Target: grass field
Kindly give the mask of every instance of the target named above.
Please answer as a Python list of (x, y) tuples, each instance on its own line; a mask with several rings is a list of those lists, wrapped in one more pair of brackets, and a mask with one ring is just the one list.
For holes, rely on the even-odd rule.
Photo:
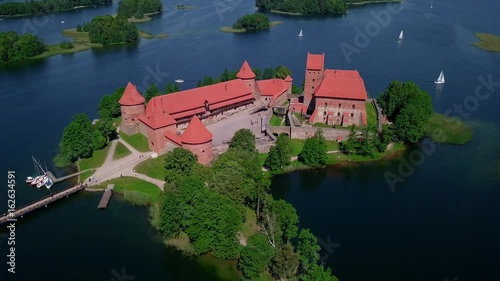
[(113, 158), (114, 160), (122, 158), (127, 156), (131, 154), (131, 152), (126, 146), (119, 142), (118, 142), (115, 148), (114, 155), (113, 153)]
[(246, 207), (245, 210), (245, 221), (243, 225), (242, 226), (241, 233), (245, 238), (246, 239), (252, 235), (258, 232), (258, 228), (257, 223), (255, 211), (251, 209)]
[(371, 102), (366, 102), (366, 108), (367, 120), (368, 126), (373, 126), (377, 127), (377, 117), (375, 108)]
[(273, 126), (281, 126), (282, 122), (283, 119), (273, 114), (270, 120), (270, 125)]
[[(78, 160), (78, 164), (79, 170), (82, 171), (92, 168), (97, 168), (101, 166), (104, 162), (110, 147), (109, 143), (106, 147), (93, 153), (92, 157)], [(82, 182), (89, 177), (95, 172), (93, 171), (87, 171), (89, 172), (82, 173), (80, 176), (80, 182)]]
[(118, 133), (122, 139), (137, 150), (141, 152), (148, 152), (149, 150), (147, 137), (146, 137), (140, 133), (138, 133), (134, 135), (127, 135), (122, 132)]
[[(292, 157), (295, 156), (299, 156), (297, 155), (301, 152), (305, 142), (305, 140), (297, 139), (290, 139), (290, 141), (292, 149)], [(335, 141), (327, 140), (326, 141), (327, 147), (327, 151), (339, 150), (339, 143)]]
[(94, 188), (105, 189), (108, 184), (115, 184), (114, 191), (118, 192), (123, 194), (125, 199), (129, 202), (135, 205), (147, 205), (157, 201), (162, 191), (155, 185), (145, 181), (132, 177), (124, 177), (110, 180), (103, 184), (97, 186)]
[(134, 169), (139, 173), (144, 174), (152, 178), (153, 178), (161, 180), (165, 180), (165, 166), (164, 168), (165, 155), (161, 155), (163, 156), (160, 156), (155, 159), (149, 159), (137, 165)]
[(65, 36), (72, 38), (73, 40), (72, 42), (74, 47), (71, 49), (64, 49), (60, 48), (60, 44), (48, 45), (47, 47), (47, 51), (37, 56), (33, 57), (33, 59), (38, 59), (60, 54), (65, 54), (74, 53), (87, 50), (91, 48), (98, 47), (102, 47), (102, 44), (97, 44), (91, 43), (87, 32), (77, 32), (75, 27), (70, 29), (67, 29), (60, 32)]
[(484, 50), (495, 52), (500, 52), (500, 37), (497, 36), (493, 34), (487, 33), (475, 33), (476, 37), (482, 41), (476, 42), (474, 42), (473, 45)]

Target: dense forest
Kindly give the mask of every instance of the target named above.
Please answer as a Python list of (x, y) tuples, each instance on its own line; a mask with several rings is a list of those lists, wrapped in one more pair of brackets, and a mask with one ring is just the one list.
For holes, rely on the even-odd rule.
[(124, 17), (119, 16), (113, 17), (109, 14), (104, 16), (97, 16), (90, 22), (81, 26), (77, 26), (77, 31), (82, 32), (88, 32), (91, 43), (97, 43), (105, 45), (126, 43), (135, 41), (139, 38), (138, 30), (135, 24), (131, 23)]
[(144, 14), (161, 12), (163, 8), (162, 4), (160, 0), (123, 0), (119, 2), (118, 11), (118, 15), (123, 16), (129, 18), (133, 17), (139, 19), (143, 18)]
[(63, 11), (72, 9), (76, 7), (102, 5), (107, 4), (111, 4), (113, 0), (46, 0), (42, 1), (11, 2), (0, 4), (0, 17), (4, 16), (25, 15), (31, 14)]
[(265, 15), (259, 13), (255, 13), (250, 15), (246, 15), (240, 18), (233, 24), (233, 28), (236, 29), (256, 30), (261, 29), (269, 29), (271, 25), (270, 26), (270, 22), (269, 18)]
[(0, 63), (11, 61), (16, 61), (26, 59), (43, 53), (46, 49), (46, 47), (42, 40), (36, 36), (31, 34), (26, 34), (20, 35), (15, 32), (4, 32), (0, 34)]
[[(256, 5), (259, 9), (268, 11), (272, 10), (283, 11), (281, 12), (299, 13), (305, 15), (326, 15), (337, 14), (346, 12), (348, 4), (353, 4), (366, 2), (366, 0), (256, 0)], [(398, 0), (393, 1), (389, 0), (370, 0), (370, 2), (401, 2)]]
[[(220, 155), (211, 167), (203, 166), (197, 162), (197, 156), (182, 148), (176, 148), (165, 154), (166, 186), (159, 203), (153, 209), (153, 223), (165, 240), (185, 241), (184, 250), (195, 255), (208, 254), (221, 259), (237, 260), (237, 265), (243, 280), (266, 280), (337, 281), (331, 270), (322, 264), (319, 253), (321, 248), (316, 237), (307, 229), (299, 229), (299, 218), (294, 207), (283, 200), (275, 200), (269, 192), (270, 177), (262, 172), (254, 135), (247, 129), (241, 129), (234, 134), (228, 151)], [(289, 148), (276, 150), (280, 159), (290, 158), (290, 138), (285, 135), (280, 135), (280, 145)], [(325, 140), (318, 134), (318, 139)]]

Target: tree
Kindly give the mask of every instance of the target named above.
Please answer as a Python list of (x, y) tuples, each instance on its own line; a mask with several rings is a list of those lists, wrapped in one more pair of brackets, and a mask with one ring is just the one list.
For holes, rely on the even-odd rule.
[(15, 32), (0, 32), (0, 63), (10, 61), (17, 61), (22, 60), (36, 56), (43, 53), (46, 49), (46, 47), (40, 38), (28, 33), (20, 35)]
[(309, 229), (302, 229), (299, 234), (299, 240), (297, 246), (297, 251), (299, 255), (299, 260), (301, 264), (303, 269), (306, 271), (310, 269), (319, 262), (320, 258), (319, 251), (320, 253), (321, 248), (318, 244), (317, 238), (311, 233)]
[(244, 128), (246, 129), (241, 129), (236, 132), (233, 136), (230, 143), (229, 148), (234, 148), (240, 150), (245, 150), (251, 152), (255, 152), (256, 150), (256, 143), (254, 134), (248, 129)]
[(111, 118), (107, 117), (106, 117), (99, 119), (99, 121), (95, 124), (95, 128), (105, 139), (106, 137), (106, 142), (108, 142), (116, 137), (116, 128)]
[(215, 84), (216, 83), (218, 82), (215, 80), (210, 76), (205, 76), (204, 79), (198, 82), (197, 87), (201, 87)]
[(89, 33), (89, 38), (91, 43), (98, 43), (103, 45), (118, 44), (136, 41), (139, 37), (138, 30), (134, 23), (129, 22), (126, 17), (121, 16), (113, 17), (110, 15), (103, 16), (98, 16), (92, 19), (92, 21), (84, 25), (83, 30), (88, 31)]
[(264, 80), (268, 79), (272, 79), (276, 77), (276, 70), (273, 68), (265, 68), (263, 73), (262, 75), (262, 79)]
[(246, 15), (240, 18), (233, 24), (233, 28), (236, 29), (257, 30), (262, 29), (269, 29), (271, 26), (270, 19), (266, 15), (258, 13), (255, 13), (250, 15)]
[(281, 232), (282, 240), (286, 243), (297, 236), (299, 219), (295, 208), (290, 204), (283, 200), (277, 200), (272, 203), (271, 209), (276, 215), (278, 227), (280, 228)]
[(290, 165), (291, 150), (291, 146), (290, 139), (287, 134), (281, 133), (278, 137), (275, 144), (271, 148), (264, 165), (267, 168), (274, 174), (282, 172), (284, 167)]
[(179, 91), (179, 87), (178, 87), (177, 83), (174, 83), (168, 82), (166, 86), (165, 93), (166, 94), (174, 93)]
[(276, 78), (285, 79), (289, 74), (291, 77), (291, 73), (290, 69), (284, 66), (279, 66), (277, 67), (276, 68), (276, 72), (275, 76)]
[(321, 166), (326, 164), (326, 159), (327, 145), (322, 133), (322, 130), (318, 130), (313, 137), (306, 139), (302, 150), (298, 157), (300, 161), (307, 165), (312, 167), (316, 167)]
[(256, 77), (255, 76), (255, 80), (261, 80), (261, 77), (262, 73), (260, 69), (258, 68), (252, 68), (252, 70), (254, 73)]
[(219, 79), (220, 82), (225, 82), (231, 80), (231, 74), (227, 68), (225, 68), (223, 73), (221, 75)]
[(94, 129), (88, 116), (84, 114), (76, 114), (73, 118), (69, 125), (64, 129), (62, 139), (59, 145), (59, 152), (55, 159), (55, 164), (62, 167), (67, 166), (71, 163), (81, 158), (91, 157), (94, 149), (93, 137), (95, 137), (94, 133)]
[(134, 17), (140, 19), (144, 17), (144, 14), (161, 12), (163, 8), (160, 0), (120, 0), (118, 8), (118, 15), (123, 16), (129, 18)]
[(274, 254), (274, 250), (269, 244), (265, 236), (259, 233), (257, 233), (249, 237), (247, 242), (247, 246), (242, 249), (239, 261), (238, 262), (238, 267), (241, 271), (244, 277), (249, 278), (255, 278), (259, 276), (268, 266)]
[(288, 279), (296, 275), (296, 272), (299, 264), (298, 255), (294, 250), (292, 244), (288, 243), (284, 244), (280, 244), (276, 249), (276, 253), (272, 260), (271, 270), (276, 273), (281, 277), (285, 279)]
[(98, 106), (98, 111), (100, 119), (105, 118), (113, 118), (121, 115), (121, 110), (120, 106), (119, 101), (123, 94), (125, 90), (125, 88), (123, 87), (119, 87), (115, 92), (110, 95), (105, 95), (102, 97), (100, 102)]
[(151, 83), (146, 92), (144, 96), (145, 97), (145, 101), (147, 102), (152, 99), (152, 98), (160, 95), (160, 93), (155, 83)]
[(303, 91), (302, 88), (299, 87), (295, 85), (292, 85), (292, 94), (294, 94), (298, 95), (302, 94)]
[(181, 177), (189, 175), (193, 166), (197, 163), (197, 156), (190, 151), (182, 148), (177, 147), (170, 151), (165, 154), (165, 167), (166, 173), (165, 181), (177, 184), (181, 178)]
[(177, 192), (168, 192), (161, 196), (159, 202), (160, 210), (159, 217), (158, 230), (164, 239), (170, 239), (177, 236), (181, 230), (181, 212), (179, 212), (179, 206), (181, 203), (178, 196)]
[(304, 273), (300, 278), (301, 281), (338, 281), (338, 278), (333, 275), (330, 269), (325, 267), (322, 265), (313, 264), (311, 268)]
[(91, 138), (92, 144), (92, 149), (93, 151), (101, 149), (107, 146), (107, 138), (101, 134), (98, 130), (94, 128), (92, 135), (92, 140)]
[(392, 81), (383, 94), (380, 95), (377, 101), (384, 113), (394, 124), (394, 137), (401, 141), (414, 143), (421, 139), (425, 133), (425, 127), (429, 119), (433, 112), (431, 96), (428, 93), (418, 88), (417, 85), (411, 82), (403, 83), (399, 81)]

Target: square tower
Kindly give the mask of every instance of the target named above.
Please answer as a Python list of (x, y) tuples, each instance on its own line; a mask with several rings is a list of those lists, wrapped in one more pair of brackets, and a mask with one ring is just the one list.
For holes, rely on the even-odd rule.
[(323, 77), (324, 71), (324, 54), (310, 54), (308, 51), (307, 57), (305, 77), (304, 86), (304, 105), (307, 109), (313, 97), (316, 90), (321, 83)]

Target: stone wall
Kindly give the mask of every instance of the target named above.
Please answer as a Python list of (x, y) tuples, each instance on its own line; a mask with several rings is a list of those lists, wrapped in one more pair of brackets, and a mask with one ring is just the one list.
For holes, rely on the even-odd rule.
[(213, 160), (212, 145), (212, 141), (211, 141), (201, 144), (187, 144), (183, 143), (182, 147), (190, 151), (195, 155), (197, 155), (198, 161), (200, 163), (205, 165), (209, 163)]
[[(334, 125), (338, 125), (349, 126), (353, 124), (357, 126), (362, 126), (362, 119), (361, 114), (364, 113), (366, 117), (366, 105), (365, 101), (347, 100), (340, 99), (322, 98), (316, 98), (315, 103), (315, 107), (317, 110), (317, 114), (314, 123), (326, 123), (328, 120), (328, 124)], [(348, 113), (348, 119), (344, 118), (344, 113)], [(331, 111), (334, 115), (327, 116)]]
[(303, 127), (291, 127), (291, 136), (289, 136), (293, 139), (305, 139), (309, 137), (310, 136), (314, 135), (317, 130), (322, 129), (323, 133), (323, 136), (328, 140), (337, 140), (339, 136), (343, 139), (341, 140), (346, 140), (348, 137), (350, 133), (350, 129), (323, 128), (313, 127), (307, 127), (301, 126)]

